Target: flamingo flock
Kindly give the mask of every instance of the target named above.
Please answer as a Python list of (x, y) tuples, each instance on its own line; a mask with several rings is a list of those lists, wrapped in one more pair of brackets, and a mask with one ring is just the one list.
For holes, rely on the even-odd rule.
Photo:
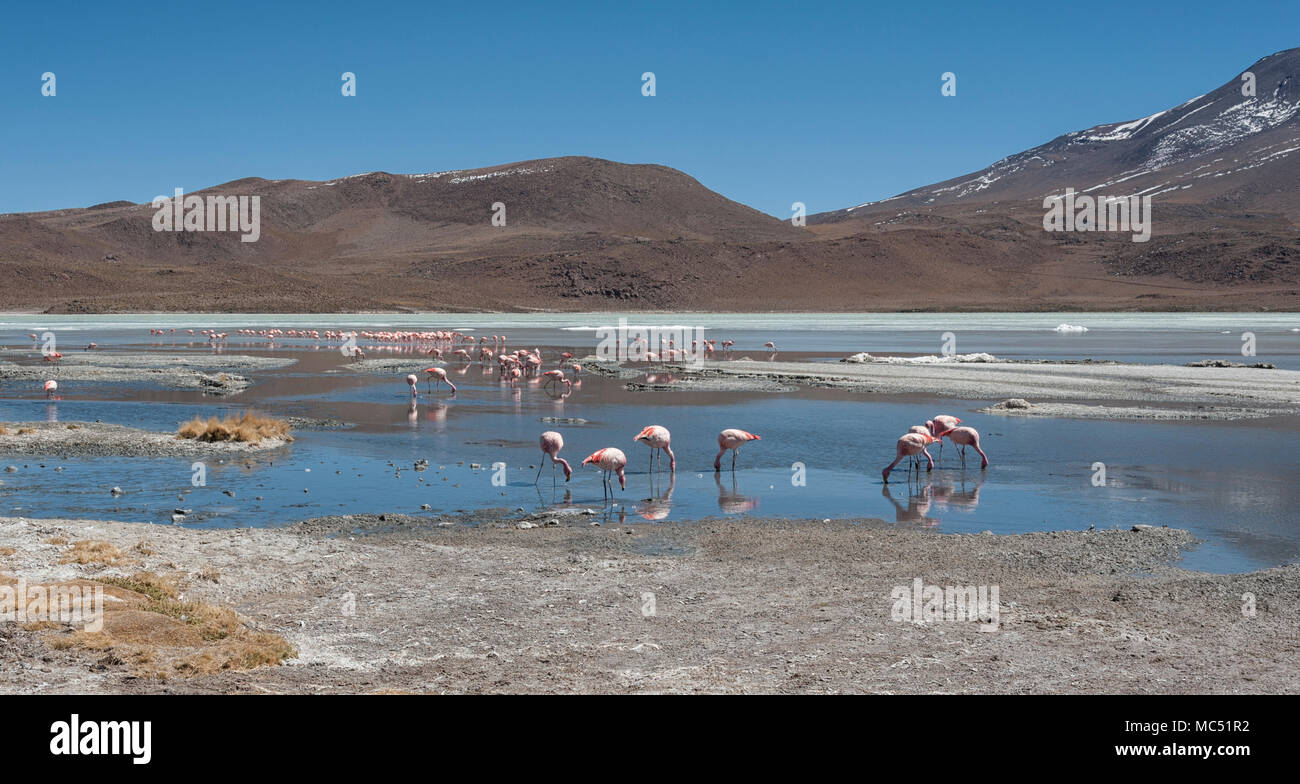
[[(513, 387), (524, 379), (540, 379), (545, 390), (561, 390), (560, 397), (570, 396), (583, 371), (571, 352), (559, 352), (556, 366), (547, 370), (540, 348), (508, 350), (506, 335), (476, 336), (453, 330), (391, 331), (269, 328), (235, 330), (236, 335), (268, 340), (272, 345), (281, 338), (305, 339), (337, 343), (355, 360), (367, 356), (358, 340), (366, 340), (368, 350), (404, 350), (459, 364), (461, 374), (474, 360), (483, 365), (485, 374), (495, 363), (499, 380)], [(919, 477), (923, 456), (929, 473), (937, 462), (928, 449), (938, 444), (940, 461), (945, 438), (958, 448), (961, 467), (965, 467), (967, 446), (979, 454), (983, 471), (990, 462), (980, 443), (980, 433), (955, 416), (940, 414), (920, 425), (914, 425), (896, 440), (894, 460), (880, 472), (886, 485), (893, 470), (906, 459), (909, 478), (914, 470)], [(668, 456), (668, 473), (675, 477), (676, 461), (668, 428), (650, 424), (631, 439), (649, 448), (649, 472), (663, 471), (663, 456)], [(625, 491), (627, 456), (622, 450), (611, 446), (595, 451), (580, 463), (600, 468), (606, 496), (612, 495), (614, 476)], [(726, 452), (732, 452), (731, 466), (733, 473), (742, 446), (762, 437), (741, 429), (729, 428), (718, 433), (714, 469), (720, 473)], [(551, 461), (553, 480), (556, 466), (561, 468), (567, 483), (573, 476), (572, 466), (558, 455), (565, 445), (561, 433), (546, 430), (538, 440), (544, 458)], [(423, 370), (429, 393), (445, 384), (454, 398), (458, 391), (444, 367), (430, 366)], [(661, 342), (656, 353), (644, 338), (639, 338), (646, 359), (667, 361), (685, 353), (670, 340)], [(703, 340), (705, 357), (731, 359), (735, 340)], [(225, 345), (229, 334), (211, 329), (184, 331), (219, 348)], [(414, 406), (419, 394), (419, 376), (413, 373), (404, 376)], [(53, 378), (44, 383), (46, 399), (59, 399), (59, 384)], [(43, 361), (57, 364), (63, 355), (55, 351), (42, 354)], [(175, 335), (176, 329), (150, 328), (151, 336)], [(763, 344), (774, 361), (778, 351), (774, 340)], [(700, 348), (700, 341), (691, 341), (692, 352)], [(84, 350), (99, 349), (93, 341)], [(540, 481), (541, 465), (535, 481)]]
[(916, 425), (910, 427), (909, 432), (899, 437), (896, 443), (896, 455), (894, 461), (882, 470), (883, 482), (888, 483), (889, 477), (894, 468), (905, 459), (909, 459), (909, 477), (914, 467), (919, 477), (920, 469), (920, 455), (924, 455), (927, 462), (927, 472), (932, 471), (935, 461), (928, 451), (929, 446), (939, 443), (941, 452), (943, 439), (947, 438), (959, 447), (961, 466), (965, 468), (966, 446), (972, 447), (981, 456), (981, 470), (987, 469), (989, 462), (987, 455), (980, 446), (980, 436), (977, 430), (968, 426), (960, 426), (961, 419), (948, 415), (937, 415), (931, 420), (927, 420), (924, 426)]

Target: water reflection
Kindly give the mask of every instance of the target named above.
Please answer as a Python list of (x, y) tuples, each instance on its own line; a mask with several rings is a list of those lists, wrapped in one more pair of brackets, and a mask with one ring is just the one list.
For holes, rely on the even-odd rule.
[(657, 521), (666, 519), (671, 511), (672, 503), (671, 499), (675, 486), (675, 474), (669, 474), (666, 489), (662, 488), (663, 480), (661, 476), (659, 480), (661, 493), (655, 494), (655, 474), (650, 474), (652, 497), (643, 499), (636, 509), (637, 514), (644, 519), (651, 521)]
[(928, 517), (928, 513), (932, 505), (931, 488), (928, 484), (923, 487), (908, 482), (906, 506), (893, 496), (891, 490), (892, 486), (887, 484), (882, 486), (881, 495), (891, 503), (895, 509), (896, 522), (920, 525), (924, 527), (936, 527), (941, 521), (937, 518)]
[(715, 472), (714, 477), (718, 492), (718, 505), (721, 511), (730, 514), (740, 514), (752, 511), (757, 508), (759, 501), (757, 497), (749, 497), (740, 493), (738, 487), (738, 480), (734, 472), (730, 474), (730, 490), (724, 486), (721, 472)]
[(982, 471), (972, 479), (963, 470), (958, 480), (939, 477), (929, 485), (930, 494), (936, 506), (942, 509), (956, 510), (968, 512), (975, 510), (979, 503), (979, 492), (986, 479)]

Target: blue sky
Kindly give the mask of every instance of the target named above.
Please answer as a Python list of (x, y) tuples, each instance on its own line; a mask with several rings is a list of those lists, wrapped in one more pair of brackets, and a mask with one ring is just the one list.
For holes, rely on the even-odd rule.
[[(1300, 45), (1300, 2), (1147, 2), (711, 3), (407, 2), (281, 4), (262, 3), (8, 3), (0, 29), (0, 212), (44, 210), (124, 199), (141, 202), (179, 187), (192, 190), (244, 177), (323, 179), (372, 170), (408, 173), (473, 167), (557, 155), (583, 155), (677, 167), (730, 198), (785, 218), (794, 200), (817, 212), (857, 204), (974, 170), (1072, 129), (1135, 118), (1174, 106), (1230, 80), (1261, 56)], [(339, 90), (342, 71), (357, 73), (358, 95), (344, 99)], [(957, 74), (957, 97), (940, 96), (940, 74)], [(41, 96), (41, 73), (56, 73), (57, 96)], [(655, 72), (657, 96), (641, 96), (641, 73)]]

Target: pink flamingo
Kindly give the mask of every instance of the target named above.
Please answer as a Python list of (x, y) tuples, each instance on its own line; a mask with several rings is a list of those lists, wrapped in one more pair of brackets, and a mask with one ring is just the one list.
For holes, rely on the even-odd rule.
[(44, 389), (47, 400), (53, 397), (57, 394), (58, 388), (57, 381), (51, 379), (46, 381), (44, 384)]
[(725, 429), (719, 433), (718, 440), (720, 450), (715, 459), (715, 471), (719, 471), (721, 458), (727, 450), (733, 450), (732, 470), (734, 471), (738, 449), (747, 442), (761, 440), (760, 436), (738, 429)]
[(980, 455), (982, 460), (981, 469), (986, 469), (989, 464), (987, 456), (981, 448), (979, 442), (980, 437), (978, 431), (968, 425), (941, 432), (938, 436), (949, 438), (955, 444), (960, 446), (961, 464), (965, 467), (965, 446), (972, 446)]
[[(572, 471), (568, 462), (562, 458), (558, 458), (558, 454), (564, 446), (564, 442), (560, 433), (553, 431), (547, 431), (541, 434), (539, 441), (540, 447), (545, 456), (549, 456), (554, 474), (554, 467), (557, 463), (562, 466), (566, 483), (570, 480)], [(539, 465), (537, 477), (535, 483), (540, 480), (541, 465)]]
[(675, 456), (670, 447), (671, 434), (666, 427), (652, 425), (645, 428), (633, 439), (644, 443), (651, 448), (651, 470), (653, 472), (654, 460), (657, 455), (661, 462), (663, 452), (668, 455), (670, 462), (670, 472), (675, 472)]
[(561, 383), (566, 385), (566, 392), (572, 389), (572, 381), (567, 378), (562, 370), (557, 369), (544, 372), (541, 376), (546, 380), (542, 383), (544, 388), (549, 387), (553, 384), (559, 384)]
[(627, 461), (625, 453), (615, 447), (607, 447), (593, 453), (583, 460), (582, 465), (590, 463), (602, 469), (602, 482), (607, 496), (612, 495), (612, 488), (610, 484), (610, 474), (617, 474), (622, 489), (626, 490), (625, 468)]
[(417, 386), (418, 382), (418, 378), (413, 374), (408, 374), (405, 379), (411, 390), (411, 396), (414, 400), (418, 395), (418, 390)]
[(898, 439), (896, 447), (896, 459), (882, 471), (882, 477), (887, 484), (890, 474), (896, 465), (906, 457), (913, 457), (919, 454), (925, 454), (928, 462), (927, 472), (933, 469), (934, 461), (926, 449), (927, 445), (937, 442), (939, 438), (926, 434), (909, 432)]
[[(954, 429), (961, 423), (962, 419), (948, 415), (937, 415), (931, 420), (927, 420), (926, 425), (929, 429), (929, 433), (941, 439), (943, 431)], [(942, 456), (943, 446), (942, 440), (940, 440), (940, 456)]]
[(446, 383), (450, 388), (454, 396), (457, 392), (456, 386), (448, 379), (445, 369), (436, 366), (427, 368), (423, 371), (430, 383), (436, 380), (438, 384)]

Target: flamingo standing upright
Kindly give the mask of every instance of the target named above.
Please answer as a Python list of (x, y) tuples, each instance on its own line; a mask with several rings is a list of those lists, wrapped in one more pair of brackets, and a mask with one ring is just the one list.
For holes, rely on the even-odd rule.
[[(553, 473), (556, 463), (562, 466), (566, 483), (570, 480), (572, 471), (568, 462), (562, 458), (557, 457), (564, 444), (561, 434), (554, 431), (547, 431), (541, 434), (539, 441), (540, 448), (544, 455), (550, 457)], [(540, 479), (541, 465), (539, 465), (537, 477), (535, 483)]]
[(657, 455), (661, 462), (663, 452), (668, 455), (670, 462), (670, 473), (675, 473), (675, 456), (670, 447), (671, 433), (666, 427), (652, 425), (645, 428), (633, 439), (644, 443), (651, 448), (651, 470), (653, 472), (654, 460)]
[(979, 444), (980, 437), (978, 431), (968, 425), (941, 432), (939, 437), (947, 437), (960, 447), (961, 463), (964, 468), (965, 462), (965, 446), (971, 446), (982, 456), (981, 469), (986, 469), (989, 464), (989, 460)]
[(450, 388), (454, 396), (457, 392), (456, 386), (448, 378), (444, 368), (434, 366), (425, 369), (426, 377), (431, 385), (434, 380), (440, 385), (445, 382)]
[(602, 483), (607, 496), (612, 496), (612, 488), (609, 483), (611, 474), (617, 474), (622, 489), (626, 490), (625, 468), (627, 461), (625, 453), (615, 447), (608, 447), (596, 451), (583, 460), (582, 465), (590, 463), (602, 469)]
[(733, 450), (732, 470), (734, 470), (739, 447), (750, 441), (762, 440), (760, 436), (738, 429), (725, 429), (719, 433), (718, 442), (720, 449), (715, 459), (715, 471), (720, 471), (720, 460), (727, 450)]
[(905, 458), (925, 453), (928, 463), (927, 471), (933, 469), (934, 461), (926, 449), (928, 445), (936, 442), (940, 439), (927, 434), (910, 432), (898, 438), (896, 446), (896, 459), (882, 471), (882, 477), (887, 484), (890, 474), (896, 465)]

